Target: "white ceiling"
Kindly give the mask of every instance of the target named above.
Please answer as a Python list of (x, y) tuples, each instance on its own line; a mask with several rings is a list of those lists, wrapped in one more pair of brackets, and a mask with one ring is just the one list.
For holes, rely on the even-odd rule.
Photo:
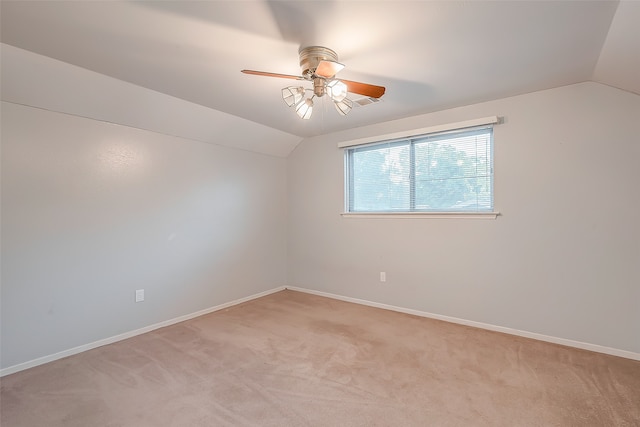
[[(291, 143), (277, 154), (284, 155), (303, 138), (473, 103), (591, 80), (640, 94), (640, 2), (632, 1), (282, 1), (158, 1), (136, 2), (110, 1), (1, 1), (1, 43), (49, 57), (169, 96), (163, 97), (170, 112), (179, 101), (204, 111), (189, 118), (192, 126), (203, 130), (200, 139), (214, 138), (216, 128), (231, 120), (257, 128), (268, 128)], [(337, 76), (387, 87), (381, 102), (354, 109), (348, 116), (340, 116), (326, 100), (308, 122), (300, 119), (281, 101), (280, 90), (294, 81), (241, 74), (244, 68), (287, 74), (299, 74), (298, 55), (299, 46), (324, 45), (336, 51), (346, 68)], [(101, 108), (102, 120), (120, 122), (117, 102)], [(19, 84), (3, 79), (3, 98), (9, 87)], [(183, 134), (177, 125), (173, 133)]]

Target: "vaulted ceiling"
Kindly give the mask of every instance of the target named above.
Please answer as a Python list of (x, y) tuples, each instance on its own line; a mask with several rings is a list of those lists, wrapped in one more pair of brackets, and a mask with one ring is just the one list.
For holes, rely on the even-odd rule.
[[(276, 1), (80, 1), (1, 1), (2, 99), (76, 114), (212, 142), (224, 134), (242, 148), (285, 156), (303, 138), (405, 117), (585, 81), (596, 81), (640, 95), (640, 2), (632, 1)], [(302, 120), (281, 100), (280, 89), (293, 83), (289, 80), (241, 74), (245, 68), (299, 76), (298, 48), (313, 45), (326, 46), (336, 51), (346, 67), (338, 77), (387, 87), (381, 102), (356, 107), (346, 116), (339, 116), (327, 99), (320, 98), (311, 120)], [(242, 146), (242, 141), (263, 137), (279, 146), (274, 150), (256, 145)], [(64, 81), (60, 68), (72, 64), (77, 75)], [(143, 96), (152, 107), (128, 111)], [(64, 93), (52, 91), (48, 100), (44, 85), (64, 87)], [(89, 97), (73, 93), (92, 91)]]

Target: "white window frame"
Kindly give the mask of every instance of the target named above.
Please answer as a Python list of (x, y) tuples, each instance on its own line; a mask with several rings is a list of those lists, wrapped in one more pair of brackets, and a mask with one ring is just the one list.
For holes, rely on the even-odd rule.
[[(344, 203), (345, 211), (340, 214), (344, 217), (351, 218), (462, 218), (485, 219), (494, 219), (501, 214), (495, 210), (495, 203), (493, 211), (470, 212), (416, 211), (410, 211), (394, 212), (390, 211), (378, 212), (348, 212), (349, 200), (349, 192), (347, 150), (345, 150), (344, 157), (344, 175), (343, 186), (345, 193)], [(394, 140), (405, 139), (413, 139), (420, 136), (431, 134), (454, 131), (463, 131), (472, 128), (483, 126), (493, 126), (500, 123), (501, 119), (496, 116), (492, 116), (483, 118), (448, 124), (428, 127), (414, 130), (383, 135), (341, 142), (338, 144), (338, 148), (345, 149), (352, 148), (358, 146), (371, 145), (383, 143)]]

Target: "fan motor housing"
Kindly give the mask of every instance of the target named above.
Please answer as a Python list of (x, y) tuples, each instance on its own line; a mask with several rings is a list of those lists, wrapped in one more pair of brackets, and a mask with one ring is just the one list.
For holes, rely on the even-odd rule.
[(321, 61), (328, 60), (338, 62), (338, 57), (335, 51), (325, 47), (319, 46), (310, 46), (299, 49), (300, 64), (303, 76), (312, 76)]

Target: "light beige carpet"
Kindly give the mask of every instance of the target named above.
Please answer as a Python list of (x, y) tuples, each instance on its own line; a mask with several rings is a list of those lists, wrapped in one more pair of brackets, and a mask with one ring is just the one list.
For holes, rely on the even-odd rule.
[(640, 426), (640, 362), (609, 356), (290, 291), (285, 291), (107, 346), (4, 377), (1, 381), (1, 427), (56, 426), (407, 426)]

